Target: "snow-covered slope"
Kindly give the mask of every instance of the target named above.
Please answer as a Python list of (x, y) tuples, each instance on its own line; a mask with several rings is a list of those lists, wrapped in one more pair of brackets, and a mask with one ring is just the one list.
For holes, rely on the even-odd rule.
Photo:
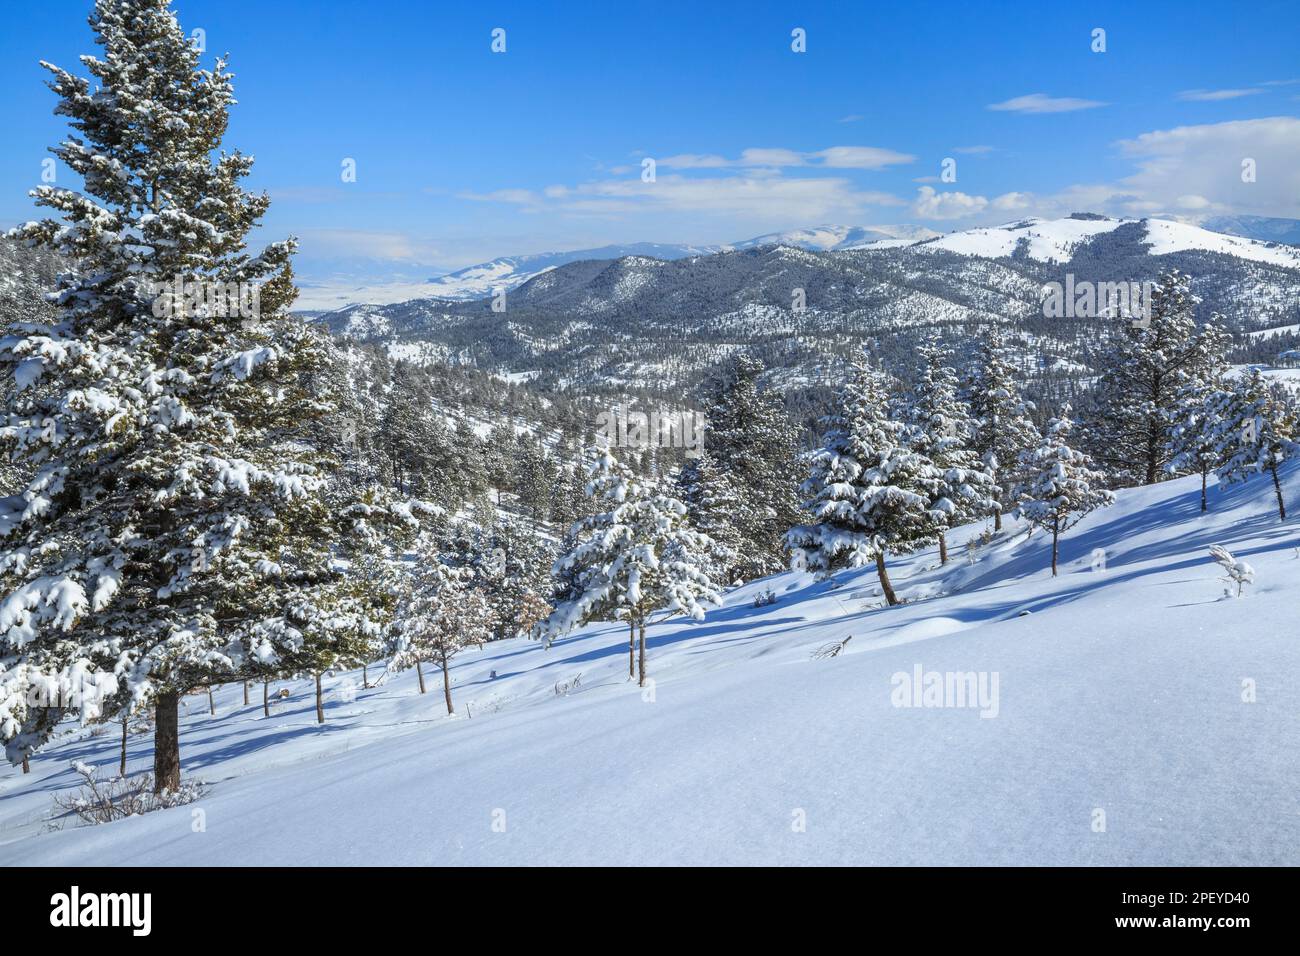
[[(1102, 217), (1071, 217), (1051, 220), (1033, 218), (993, 227), (968, 229), (912, 244), (920, 250), (940, 250), (984, 258), (1001, 258), (1010, 256), (1021, 248), (1030, 259), (1050, 263), (1069, 262), (1084, 242), (1127, 225), (1132, 225), (1142, 230), (1138, 240), (1147, 246), (1151, 256), (1190, 251), (1213, 252), (1290, 268), (1300, 268), (1300, 248), (1217, 233), (1199, 227), (1162, 219), (1117, 219)], [(866, 248), (896, 248), (900, 243), (874, 243)]]
[(881, 241), (900, 240), (916, 241), (936, 237), (941, 234), (921, 226), (908, 224), (860, 226), (831, 225), (827, 224), (807, 229), (797, 229), (767, 234), (732, 244), (729, 248), (744, 249), (767, 245), (781, 245), (821, 251), (830, 251), (859, 248), (868, 244)]
[[(626, 632), (619, 626), (591, 626), (548, 650), (524, 640), (469, 651), (453, 665), (457, 716), (447, 718), (437, 691), (421, 697), (409, 672), (347, 700), (356, 673), (327, 677), (327, 724), (317, 727), (306, 681), (266, 719), (231, 686), (217, 693), (217, 717), (208, 716), (205, 697), (189, 697), (181, 735), (185, 771), (210, 785), (200, 803), (107, 825), (50, 832), (52, 794), (73, 785), (72, 760), (115, 768), (117, 739), (78, 731), (34, 758), (30, 776), (7, 768), (0, 776), (0, 864), (260, 864), (735, 863), (1300, 864), (1300, 755), (1294, 726), (1300, 699), (1300, 523), (1279, 521), (1267, 479), (1211, 492), (1211, 513), (1200, 516), (1195, 478), (1127, 492), (1064, 536), (1060, 578), (1047, 572), (1049, 542), (1015, 524), (967, 563), (964, 544), (979, 528), (954, 533), (953, 563), (939, 570), (932, 550), (893, 563), (894, 583), (911, 604), (878, 608), (873, 571), (844, 576), (838, 588), (790, 573), (735, 589), (705, 621), (658, 624), (650, 631), (651, 694), (626, 681)], [(902, 676), (923, 673), (983, 675), (988, 696), (979, 707), (896, 707)], [(1224, 599), (1209, 544), (1221, 543), (1256, 567), (1257, 582), (1243, 599)], [(147, 737), (130, 739), (131, 769), (147, 770), (152, 757)], [(1286, 474), (1288, 503), (1300, 512), (1300, 468)], [(853, 635), (842, 654), (813, 660), (816, 649)], [(753, 598), (770, 586), (778, 600), (757, 610)], [(195, 833), (193, 809), (202, 809), (206, 828)]]

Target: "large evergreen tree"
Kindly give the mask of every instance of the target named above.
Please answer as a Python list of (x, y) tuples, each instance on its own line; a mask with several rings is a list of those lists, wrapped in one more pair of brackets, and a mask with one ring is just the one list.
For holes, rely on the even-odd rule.
[(1151, 484), (1171, 476), (1170, 431), (1178, 415), (1179, 394), (1187, 385), (1206, 380), (1221, 364), (1226, 335), (1212, 323), (1200, 328), (1193, 313), (1197, 303), (1187, 275), (1175, 270), (1164, 275), (1155, 287), (1142, 322), (1130, 322), (1116, 335), (1100, 362), (1101, 374), (1097, 389), (1098, 411), (1090, 432), (1095, 457), (1106, 466), (1113, 480), (1127, 484)]
[(1269, 380), (1255, 367), (1232, 381), (1228, 389), (1217, 394), (1205, 416), (1215, 425), (1214, 449), (1219, 462), (1217, 477), (1221, 483), (1230, 484), (1243, 481), (1256, 474), (1267, 473), (1271, 478), (1281, 521), (1286, 519), (1286, 509), (1279, 469), (1283, 462), (1300, 454), (1300, 396), (1283, 382)]
[(798, 517), (796, 434), (777, 392), (760, 387), (759, 379), (765, 367), (758, 359), (742, 354), (713, 389), (704, 432), (704, 446), (718, 470), (727, 474), (739, 505), (730, 518), (732, 526), (741, 543), (734, 565), (728, 569), (727, 580), (757, 577), (780, 570), (785, 566), (783, 535)]
[(904, 423), (891, 418), (888, 385), (884, 374), (864, 364), (857, 364), (838, 397), (838, 412), (828, 419), (824, 447), (812, 456), (810, 477), (801, 485), (810, 522), (792, 528), (786, 537), (796, 564), (825, 575), (841, 568), (857, 568), (874, 561), (887, 605), (899, 603), (887, 573), (886, 558), (888, 551), (906, 551), (933, 540), (947, 518), (934, 504), (943, 497), (943, 475), (927, 457), (910, 448)]
[[(306, 635), (330, 629), (342, 576), (331, 553), (334, 543), (373, 515), (342, 515), (326, 499), (329, 458), (310, 438), (308, 423), (331, 410), (323, 335), (290, 316), (292, 241), (276, 242), (254, 255), (245, 249), (246, 236), (264, 215), (270, 200), (240, 188), (253, 160), (238, 152), (219, 152), (234, 96), (225, 61), (205, 70), (165, 0), (98, 0), (89, 22), (104, 55), (82, 58), (91, 80), (46, 64), (61, 113), (75, 130), (53, 153), (83, 180), (83, 190), (41, 185), (32, 195), (54, 215), (17, 228), (17, 238), (64, 254), (74, 267), (59, 279), (54, 319), (11, 322), (0, 345), (8, 412), (0, 437), (31, 470), (30, 481), (0, 505), (0, 732), (15, 763), (47, 737), (65, 713), (104, 717), (148, 703), (156, 709), (155, 787), (163, 791), (179, 785), (178, 704), (181, 695), (200, 686), (257, 675), (298, 655)], [(217, 294), (233, 288), (246, 293), (235, 310)], [(31, 688), (44, 706), (28, 705)]]
[(975, 424), (973, 449), (995, 481), (997, 503), (993, 510), (995, 531), (1001, 529), (1003, 511), (1015, 503), (1014, 491), (1020, 479), (1017, 469), (1021, 453), (1036, 446), (1040, 435), (1029, 416), (1034, 405), (1022, 398), (1010, 358), (1010, 351), (1005, 345), (998, 330), (990, 328), (981, 340), (966, 388), (966, 394)]
[(713, 547), (710, 538), (689, 527), (684, 504), (659, 490), (652, 481), (638, 477), (607, 450), (598, 450), (588, 485), (588, 493), (603, 510), (577, 524), (573, 547), (556, 561), (554, 574), (567, 580), (571, 596), (558, 604), (543, 627), (548, 636), (562, 634), (591, 620), (625, 620), (629, 626), (629, 677), (633, 670), (633, 637), (638, 638), (638, 681), (643, 687), (646, 679), (646, 627), (657, 613), (659, 621), (681, 613), (702, 620), (706, 604), (720, 604), (717, 588), (708, 575), (708, 557)]
[(977, 425), (967, 404), (959, 398), (957, 372), (949, 363), (949, 354), (932, 340), (917, 349), (921, 365), (906, 406), (909, 442), (913, 449), (930, 460), (940, 472), (941, 481), (930, 509), (943, 515), (943, 524), (937, 531), (941, 564), (947, 562), (946, 529), (989, 514), (998, 506), (993, 477), (973, 446)]

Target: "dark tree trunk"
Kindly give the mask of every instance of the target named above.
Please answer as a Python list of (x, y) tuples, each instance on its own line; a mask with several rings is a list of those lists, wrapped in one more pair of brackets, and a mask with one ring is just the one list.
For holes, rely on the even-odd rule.
[(368, 665), (363, 664), (363, 689), (369, 689), (368, 676)]
[(450, 689), (449, 670), (449, 664), (445, 649), (441, 653), (441, 664), (443, 676), (444, 691), (447, 713), (450, 715), (454, 713)]
[(635, 624), (629, 618), (629, 679), (633, 678), (635, 674)]
[(939, 553), (941, 565), (945, 565), (948, 561), (948, 554), (947, 550), (945, 532), (941, 530), (938, 536)]
[(881, 549), (876, 551), (876, 564), (879, 578), (886, 601), (888, 606), (893, 606), (899, 603), (895, 593), (890, 582), (886, 568), (884, 551)]
[(417, 667), (417, 672), (419, 691), (423, 695), (426, 691), (425, 683), (424, 681), (421, 664), (418, 660), (416, 663)]
[(1281, 487), (1276, 463), (1274, 462), (1270, 467), (1274, 487), (1279, 509), (1280, 520), (1286, 520), (1286, 515), (1283, 492)]
[(1001, 507), (999, 504), (994, 513), (994, 532), (1002, 530), (1002, 518)]
[(263, 702), (264, 716), (269, 718), (269, 681), (263, 681)]
[(24, 754), (22, 761), (22, 772), (25, 774), (31, 773), (28, 755)]
[(646, 636), (644, 619), (639, 623), (639, 686), (644, 687), (646, 678)]
[(179, 692), (168, 691), (157, 695), (155, 699), (154, 792), (173, 791), (179, 789), (181, 769), (179, 746)]
[(127, 767), (127, 751), (128, 735), (129, 711), (123, 715), (122, 725), (119, 776), (125, 778)]
[(210, 715), (215, 715), (215, 708), (211, 684), (207, 688), (207, 694), (209, 702), (210, 711)]
[(1203, 468), (1201, 474), (1202, 478), (1201, 495), (1201, 512), (1205, 512), (1208, 510), (1207, 493), (1208, 471)]
[(315, 673), (315, 688), (316, 710), (317, 720), (319, 724), (323, 724), (325, 720), (323, 708), (323, 702), (321, 672)]
[(244, 706), (248, 706), (250, 702), (249, 699), (249, 681), (243, 681), (243, 702)]
[(1058, 575), (1058, 553), (1059, 531), (1059, 519), (1054, 519), (1053, 525), (1052, 552), (1052, 557), (1051, 568), (1053, 577)]

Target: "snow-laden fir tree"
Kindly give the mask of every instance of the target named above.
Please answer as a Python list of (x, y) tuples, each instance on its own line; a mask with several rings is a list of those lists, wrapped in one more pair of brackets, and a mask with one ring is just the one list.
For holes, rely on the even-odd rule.
[(1040, 444), (1034, 449), (1021, 455), (1021, 466), (1026, 478), (1020, 489), (1018, 513), (1034, 526), (1052, 533), (1051, 574), (1058, 575), (1059, 537), (1090, 512), (1113, 502), (1114, 494), (1100, 487), (1106, 477), (1094, 467), (1091, 458), (1084, 452), (1070, 446), (1073, 423), (1069, 416), (1070, 407), (1065, 405), (1058, 416), (1049, 420)]
[(1039, 433), (1029, 415), (1034, 405), (1021, 397), (1010, 353), (997, 329), (989, 329), (983, 334), (966, 386), (966, 395), (975, 425), (972, 447), (995, 482), (997, 504), (992, 510), (995, 531), (1002, 529), (1002, 512), (1015, 504), (1014, 490), (1021, 480), (1017, 470), (1021, 453), (1035, 447), (1039, 440)]
[(445, 703), (448, 715), (454, 713), (451, 691), (450, 667), (455, 655), (468, 646), (481, 644), (490, 638), (488, 605), (481, 592), (473, 586), (473, 573), (468, 568), (451, 566), (445, 562), (436, 539), (432, 534), (421, 535), (415, 551), (415, 560), (408, 565), (409, 578), (399, 610), (400, 628), (396, 651), (389, 665), (394, 672), (416, 667), (420, 694), (426, 691), (422, 664), (434, 663), (442, 671)]
[(736, 561), (727, 571), (726, 580), (755, 578), (781, 570), (785, 564), (783, 534), (798, 518), (796, 434), (777, 391), (761, 387), (759, 380), (764, 368), (761, 361), (742, 354), (711, 390), (703, 444), (719, 470), (727, 474), (740, 505), (732, 515), (732, 526), (741, 543)]
[(1222, 485), (1244, 481), (1254, 475), (1266, 473), (1271, 477), (1281, 521), (1286, 519), (1286, 509), (1279, 469), (1283, 462), (1300, 454), (1300, 412), (1297, 408), (1300, 396), (1284, 382), (1268, 379), (1255, 367), (1247, 373), (1235, 377), (1226, 391), (1217, 393), (1206, 414), (1215, 429), (1215, 453), (1220, 461), (1215, 474)]
[(1170, 428), (1168, 442), (1170, 456), (1165, 468), (1173, 473), (1197, 473), (1201, 478), (1200, 511), (1208, 511), (1208, 478), (1222, 462), (1219, 445), (1220, 422), (1218, 416), (1223, 410), (1228, 388), (1222, 378), (1214, 377), (1190, 382), (1181, 388), (1175, 398), (1175, 406), (1170, 415)]
[(745, 542), (735, 522), (736, 516), (744, 510), (745, 504), (729, 473), (722, 468), (710, 452), (706, 450), (698, 457), (688, 460), (679, 473), (677, 480), (679, 498), (685, 503), (691, 526), (708, 536), (713, 543), (709, 569), (710, 577), (725, 583), (737, 583), (735, 579), (728, 579), (727, 574), (730, 569), (739, 565)]
[(927, 457), (910, 447), (904, 423), (891, 418), (888, 384), (884, 374), (864, 364), (855, 364), (851, 376), (838, 395), (837, 412), (826, 420), (827, 429), (822, 448), (811, 456), (811, 474), (801, 487), (810, 520), (789, 530), (787, 540), (794, 564), (824, 576), (842, 568), (858, 568), (874, 561), (884, 596), (889, 606), (899, 603), (888, 576), (886, 561), (888, 552), (907, 551), (934, 540), (939, 529), (945, 526), (946, 514), (933, 505), (943, 497), (944, 476)]
[(54, 320), (11, 321), (0, 343), (7, 409), (0, 437), (32, 475), (20, 492), (0, 502), (0, 733), (14, 762), (41, 743), (67, 713), (89, 719), (152, 703), (155, 710), (155, 785), (161, 792), (179, 786), (178, 703), (192, 689), (285, 666), (334, 619), (335, 587), (341, 580), (331, 549), (352, 523), (326, 502), (328, 456), (311, 443), (306, 425), (335, 406), (321, 375), (329, 359), (323, 335), (290, 316), (292, 242), (275, 242), (255, 255), (245, 249), (246, 234), (261, 220), (270, 200), (239, 187), (253, 163), (247, 155), (219, 150), (234, 96), (224, 61), (207, 71), (164, 0), (99, 0), (89, 21), (103, 56), (82, 58), (89, 80), (47, 64), (60, 113), (75, 130), (53, 153), (85, 183), (81, 191), (46, 184), (32, 194), (53, 216), (18, 227), (18, 239), (63, 253), (74, 267), (59, 279)]
[(493, 640), (526, 635), (551, 612), (547, 599), (551, 584), (551, 568), (556, 556), (554, 549), (543, 539), (512, 518), (501, 516), (480, 530), (468, 558), (468, 565), (473, 573), (473, 587), (482, 594), (489, 608), (489, 627)]
[(946, 529), (988, 515), (998, 507), (997, 490), (987, 466), (973, 447), (977, 425), (968, 406), (959, 396), (957, 371), (949, 364), (949, 353), (932, 341), (917, 348), (921, 366), (905, 407), (908, 428), (907, 437), (912, 448), (929, 459), (939, 471), (942, 479), (937, 498), (930, 502), (931, 510), (944, 515), (944, 523), (937, 531), (941, 564), (947, 564)]
[(597, 449), (588, 482), (588, 493), (599, 511), (574, 526), (574, 547), (555, 561), (554, 575), (568, 578), (573, 596), (558, 604), (542, 627), (548, 640), (592, 620), (625, 620), (629, 626), (629, 678), (633, 670), (633, 638), (637, 639), (637, 676), (642, 687), (646, 679), (646, 626), (681, 613), (701, 621), (707, 604), (720, 604), (718, 590), (707, 571), (712, 542), (707, 536), (689, 527), (683, 502), (662, 492), (653, 481), (635, 475), (606, 449)]
[(1097, 387), (1098, 410), (1088, 432), (1096, 457), (1120, 484), (1151, 484), (1171, 476), (1170, 430), (1178, 415), (1180, 393), (1187, 385), (1211, 379), (1221, 369), (1227, 334), (1212, 322), (1200, 328), (1194, 315), (1198, 299), (1192, 294), (1189, 277), (1175, 269), (1163, 275), (1154, 288), (1142, 321), (1127, 321), (1100, 360), (1101, 375)]

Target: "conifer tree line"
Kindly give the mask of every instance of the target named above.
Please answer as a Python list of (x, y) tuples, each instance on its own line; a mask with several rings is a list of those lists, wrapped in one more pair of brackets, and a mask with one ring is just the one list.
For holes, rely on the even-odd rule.
[[(1051, 538), (1051, 574), (1072, 527), (1122, 487), (1199, 474), (1201, 510), (1210, 508), (1209, 476), (1224, 484), (1259, 476), (1273, 485), (1280, 519), (1288, 516), (1279, 469), (1300, 451), (1296, 394), (1257, 371), (1229, 372), (1229, 337), (1215, 321), (1198, 325), (1188, 276), (1164, 275), (1146, 321), (1115, 329), (1076, 422), (1069, 402), (1035, 403), (1025, 397), (1017, 353), (995, 330), (927, 342), (904, 368), (857, 355), (810, 436), (755, 355), (743, 352), (721, 366), (695, 397), (708, 422), (699, 455), (675, 449), (611, 447), (594, 439), (595, 402), (526, 393), (475, 370), (394, 360), (381, 350), (338, 340), (294, 314), (293, 239), (248, 248), (270, 200), (242, 188), (253, 159), (223, 147), (234, 83), (224, 59), (205, 69), (166, 0), (97, 0), (89, 23), (102, 53), (82, 60), (90, 79), (44, 64), (70, 135), (52, 151), (84, 184), (80, 190), (44, 185), (32, 194), (47, 216), (19, 227), (13, 237), (66, 261), (45, 309), (4, 317), (0, 364), (5, 400), (0, 508), (0, 736), (15, 763), (49, 740), (65, 718), (119, 722), (145, 709), (155, 716), (154, 788), (173, 792), (180, 783), (178, 711), (183, 695), (232, 682), (262, 686), (265, 717), (273, 682), (304, 677), (314, 683), (316, 721), (325, 721), (324, 677), (337, 670), (363, 668), (364, 681), (414, 669), (419, 694), (436, 673), (447, 714), (456, 713), (455, 657), (490, 641), (529, 636), (547, 649), (579, 625), (605, 621), (627, 637), (628, 680), (652, 684), (647, 627), (675, 616), (699, 620), (734, 585), (793, 567), (826, 577), (848, 568), (874, 567), (886, 606), (906, 600), (889, 576), (893, 556), (931, 547), (946, 566), (951, 529), (985, 520), (995, 536), (1012, 513)], [(249, 284), (260, 290), (258, 315), (228, 315), (200, 297), (158, 304), (175, 287)]]

